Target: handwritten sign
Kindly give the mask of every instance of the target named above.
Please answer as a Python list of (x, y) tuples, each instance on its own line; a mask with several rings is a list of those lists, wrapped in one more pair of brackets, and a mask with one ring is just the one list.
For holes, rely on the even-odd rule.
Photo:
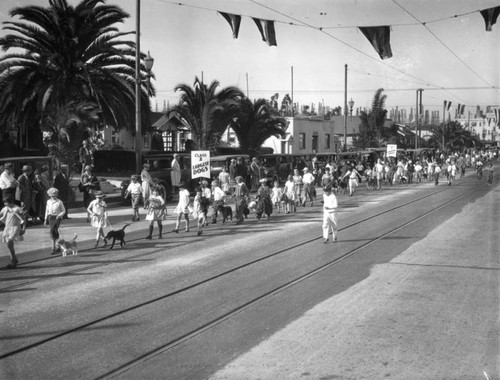
[(210, 178), (210, 151), (191, 151), (191, 176), (193, 179), (202, 177), (203, 178)]
[(395, 144), (388, 144), (387, 147), (387, 152), (386, 156), (389, 157), (397, 157), (397, 145)]

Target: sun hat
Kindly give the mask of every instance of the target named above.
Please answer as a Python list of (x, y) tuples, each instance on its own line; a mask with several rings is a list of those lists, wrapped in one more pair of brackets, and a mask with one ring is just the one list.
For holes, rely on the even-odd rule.
[(52, 187), (47, 190), (48, 197), (49, 196), (57, 196), (58, 194), (58, 189), (56, 188)]
[(261, 183), (266, 183), (267, 181), (267, 179), (263, 178), (258, 181)]
[(92, 170), (92, 167), (90, 165), (87, 165), (87, 167), (86, 165), (84, 169), (85, 171)]
[(31, 166), (28, 165), (24, 165), (21, 170), (24, 172), (27, 171), (31, 170)]
[(105, 197), (105, 194), (102, 193), (102, 191), (98, 191), (95, 193), (95, 197), (97, 198), (101, 198)]

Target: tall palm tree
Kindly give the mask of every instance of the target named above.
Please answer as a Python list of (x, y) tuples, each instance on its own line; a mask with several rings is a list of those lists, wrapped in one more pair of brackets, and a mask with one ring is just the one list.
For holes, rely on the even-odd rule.
[(240, 110), (237, 116), (231, 125), (238, 139), (240, 147), (243, 151), (251, 153), (257, 152), (264, 142), (271, 136), (284, 136), (288, 125), (285, 118), (280, 116), (279, 112), (274, 108), (264, 99), (257, 99), (254, 103), (246, 97), (241, 100)]
[[(432, 135), (428, 142), (433, 146), (447, 151), (460, 151), (465, 148), (480, 147), (482, 144), (480, 138), (464, 128), (457, 122), (453, 121), (440, 126), (434, 126), (432, 129)], [(443, 146), (443, 140), (445, 145)]]
[(174, 112), (178, 114), (185, 123), (190, 127), (195, 147), (202, 150), (212, 150), (220, 144), (220, 138), (231, 122), (239, 108), (239, 100), (245, 96), (240, 89), (232, 86), (224, 88), (217, 92), (219, 85), (219, 81), (214, 81), (208, 86), (196, 77), (192, 87), (186, 84), (180, 84), (176, 86), (174, 90), (181, 92), (179, 102), (166, 113), (169, 115)]
[(361, 122), (360, 126), (359, 137), (355, 140), (355, 144), (360, 148), (373, 147), (379, 147), (387, 143), (387, 141), (390, 136), (390, 132), (384, 128), (387, 112), (385, 108), (385, 102), (388, 95), (382, 94), (385, 89), (381, 88), (376, 91), (376, 92), (372, 101), (372, 108), (368, 113), (364, 111), (360, 111), (360, 118)]
[[(105, 0), (83, 0), (76, 6), (69, 5), (67, 0), (49, 0), (48, 7), (32, 6), (14, 8), (9, 15), (21, 21), (5, 21), (3, 29), (12, 33), (0, 38), (0, 48), (8, 53), (0, 58), (0, 109), (4, 110), (0, 116), (0, 125), (14, 124), (23, 131), (36, 127), (55, 132), (76, 145), (81, 142), (79, 136), (87, 125), (85, 119), (79, 118), (80, 123), (71, 123), (73, 112), (80, 102), (93, 111), (89, 118), (92, 122), (97, 112), (100, 123), (116, 128), (134, 128), (135, 82), (135, 43), (125, 40), (127, 36), (136, 32), (120, 32), (116, 26), (130, 16), (118, 6), (105, 4)], [(144, 83), (142, 90), (142, 108), (149, 111), (149, 104)], [(146, 68), (142, 65), (141, 79), (146, 79)], [(144, 121), (148, 120), (148, 112), (144, 112)], [(77, 129), (71, 126), (84, 126)]]

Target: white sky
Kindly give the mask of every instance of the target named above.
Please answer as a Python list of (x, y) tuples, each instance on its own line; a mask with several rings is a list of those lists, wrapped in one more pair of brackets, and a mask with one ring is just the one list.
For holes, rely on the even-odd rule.
[[(141, 51), (150, 51), (155, 60), (153, 71), (156, 76), (157, 102), (161, 111), (164, 101), (175, 103), (178, 99), (172, 88), (181, 83), (192, 84), (196, 75), (208, 82), (219, 80), (221, 87), (236, 85), (247, 93), (247, 73), (249, 97), (253, 99), (261, 97), (268, 98), (278, 91), (281, 100), (286, 93), (291, 93), (291, 69), (293, 65), (293, 100), (302, 104), (323, 102), (332, 107), (344, 104), (344, 65), (348, 64), (348, 99), (353, 98), (356, 107), (370, 107), (374, 92), (381, 87), (385, 89), (387, 109), (395, 107), (408, 108), (416, 106), (416, 88), (423, 88), (423, 104), (426, 109), (442, 110), (443, 100), (466, 104), (466, 110), (474, 111), (477, 105), (499, 107), (500, 101), (500, 16), (491, 32), (486, 32), (484, 21), (478, 10), (500, 6), (500, 0), (177, 0), (141, 0)], [(381, 60), (369, 42), (355, 26), (392, 25), (391, 38), (392, 58)], [(277, 47), (267, 47), (250, 16), (275, 21)], [(136, 0), (107, 0), (127, 11), (132, 16), (123, 26), (122, 31), (135, 31)], [(48, 5), (48, 0), (2, 0), (0, 7), (0, 21), (8, 20), (8, 11), (15, 6), (33, 4)], [(233, 39), (229, 24), (218, 14), (217, 10), (242, 15), (239, 39)], [(430, 23), (429, 21), (470, 13), (475, 13)], [(427, 29), (419, 22), (426, 22)]]

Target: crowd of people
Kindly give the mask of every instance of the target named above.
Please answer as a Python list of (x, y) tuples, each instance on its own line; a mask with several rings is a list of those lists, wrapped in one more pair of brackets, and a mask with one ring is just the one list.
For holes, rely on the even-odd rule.
[[(447, 184), (451, 186), (457, 176), (463, 177), (467, 169), (474, 168), (479, 173), (487, 172), (487, 184), (493, 184), (493, 161), (499, 158), (495, 151), (482, 152), (442, 154), (418, 158), (414, 163), (412, 157), (380, 158), (374, 163), (350, 161), (330, 162), (322, 165), (313, 159), (310, 166), (304, 165), (301, 169), (295, 168), (288, 175), (285, 181), (269, 183), (267, 178), (259, 174), (250, 176), (250, 184), (231, 164), (213, 179), (200, 179), (193, 200), (185, 184), (176, 177), (178, 192), (178, 203), (173, 212), (175, 216), (174, 233), (178, 233), (183, 220), (185, 232), (190, 231), (190, 222), (194, 218), (198, 237), (209, 224), (216, 224), (220, 219), (223, 224), (230, 220), (237, 224), (242, 224), (252, 212), (257, 220), (270, 219), (273, 213), (295, 213), (299, 207), (312, 207), (317, 200), (316, 187), (323, 187), (323, 235), (325, 244), (329, 241), (329, 234), (333, 236), (332, 241), (337, 242), (337, 222), (338, 196), (353, 195), (360, 182), (366, 182), (366, 189), (373, 190), (392, 185), (431, 182), (438, 186), (441, 176), (446, 176)], [(2, 239), (7, 245), (11, 258), (8, 269), (16, 268), (18, 262), (14, 248), (14, 241), (21, 241), (28, 225), (43, 223), (49, 225), (49, 234), (52, 244), (52, 254), (58, 254), (56, 242), (59, 237), (58, 229), (62, 219), (68, 218), (67, 200), (71, 191), (65, 173), (56, 169), (53, 181), (48, 174), (48, 168), (43, 167), (35, 171), (28, 165), (23, 166), (21, 175), (16, 179), (11, 165), (6, 163), (0, 176), (0, 185), (4, 206), (0, 213), (0, 220), (4, 225)], [(145, 239), (152, 239), (155, 223), (158, 229), (158, 238), (163, 239), (163, 222), (168, 216), (166, 205), (167, 194), (165, 187), (148, 173), (148, 164), (144, 164), (141, 176), (133, 175), (124, 195), (130, 199), (132, 221), (140, 221), (141, 206), (145, 209), (149, 232)], [(104, 229), (110, 226), (105, 199), (90, 165), (83, 167), (79, 189), (83, 194), (83, 200), (88, 222), (96, 231), (95, 249), (99, 247), (101, 238), (107, 245)], [(251, 165), (258, 166), (258, 159), (254, 158), (248, 169), (252, 172)]]

